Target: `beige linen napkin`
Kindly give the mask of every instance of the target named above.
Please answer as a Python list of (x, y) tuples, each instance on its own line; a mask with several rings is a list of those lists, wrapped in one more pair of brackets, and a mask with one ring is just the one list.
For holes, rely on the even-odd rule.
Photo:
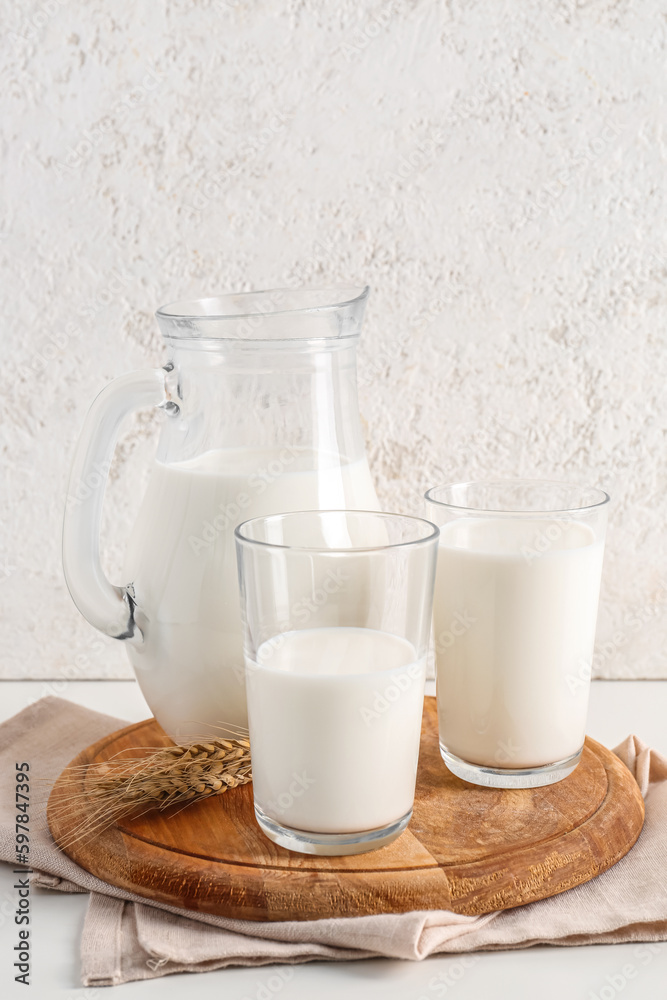
[(259, 923), (198, 914), (151, 902), (103, 882), (76, 865), (56, 848), (46, 826), (46, 803), (52, 782), (77, 752), (125, 723), (57, 698), (45, 698), (0, 726), (0, 859), (14, 862), (14, 761), (29, 761), (31, 777), (31, 867), (40, 871), (32, 880), (42, 887), (91, 892), (81, 943), (82, 985), (110, 985), (183, 971), (202, 971), (233, 965), (291, 964), (316, 959), (339, 960), (383, 956), (419, 960), (433, 953), (526, 947), (540, 942), (561, 945), (631, 941), (662, 941), (667, 939), (667, 760), (631, 736), (615, 751), (635, 775), (646, 802), (646, 824), (634, 849), (612, 869), (588, 883), (546, 900), (483, 917), (462, 917), (445, 910), (301, 922)]

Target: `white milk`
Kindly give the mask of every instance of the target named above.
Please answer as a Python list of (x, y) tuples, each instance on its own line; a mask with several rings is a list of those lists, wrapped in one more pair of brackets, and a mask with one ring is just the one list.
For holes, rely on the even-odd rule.
[(417, 661), (414, 647), (405, 639), (373, 629), (340, 627), (297, 630), (276, 637), (260, 646), (256, 662), (247, 664), (248, 703), (255, 803), (272, 819), (289, 828), (316, 833), (352, 833), (386, 827), (406, 815), (412, 809), (418, 758), (426, 660)]
[(242, 636), (234, 532), (236, 524), (255, 516), (301, 509), (331, 508), (376, 509), (377, 500), (366, 460), (340, 466), (323, 456), (304, 451), (238, 449), (208, 452), (194, 461), (168, 465), (156, 463), (129, 542), (125, 569), (127, 580), (133, 582), (145, 641), (140, 647), (127, 646), (140, 686), (156, 718), (169, 735), (178, 738), (209, 733), (214, 725), (247, 725)]
[(511, 768), (542, 766), (568, 757), (580, 750), (584, 739), (603, 550), (589, 526), (581, 522), (493, 519), (462, 519), (441, 527), (434, 600), (434, 622), (440, 740), (446, 749), (466, 761), (492, 767)]

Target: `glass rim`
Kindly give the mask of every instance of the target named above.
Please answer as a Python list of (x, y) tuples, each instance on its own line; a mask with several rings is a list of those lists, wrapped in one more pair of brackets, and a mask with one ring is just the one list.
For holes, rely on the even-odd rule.
[[(410, 546), (415, 547), (428, 544), (437, 541), (440, 534), (439, 527), (425, 518), (400, 513), (342, 508), (343, 509), (314, 509), (302, 511), (290, 511), (253, 517), (242, 522), (234, 529), (234, 536), (238, 543), (257, 546), (269, 549), (308, 553), (312, 552), (341, 555), (383, 551)], [(326, 515), (328, 514), (369, 515), (386, 520), (417, 522), (430, 530), (424, 536), (413, 539), (377, 545), (366, 545), (342, 547), (338, 546), (310, 545), (295, 545), (261, 540), (248, 537), (242, 532), (248, 525), (290, 518), (302, 518), (308, 515)]]
[[(297, 289), (285, 287), (208, 296), (192, 299), (176, 300), (159, 307), (155, 314), (156, 318), (171, 321), (188, 321), (205, 323), (215, 321), (236, 321), (256, 317), (270, 317), (295, 313), (303, 314), (328, 312), (358, 304), (366, 300), (370, 293), (370, 285), (332, 285), (319, 288), (309, 288)], [(258, 300), (266, 299), (269, 304), (279, 295), (305, 296), (322, 295), (322, 303), (293, 308), (277, 306), (265, 309), (259, 308), (211, 313), (199, 313), (193, 310), (193, 306), (213, 301), (225, 302), (237, 299)]]
[[(610, 502), (611, 498), (607, 492), (598, 487), (584, 487), (580, 484), (566, 481), (542, 479), (509, 478), (503, 479), (445, 483), (428, 489), (424, 494), (424, 498), (428, 503), (457, 512), (466, 512), (476, 515), (492, 515), (502, 517), (576, 514), (591, 511), (603, 507)], [(596, 495), (595, 502), (567, 507), (522, 508), (502, 509), (485, 506), (453, 503), (439, 499), (434, 495), (442, 491), (475, 487), (507, 487), (510, 486), (541, 487), (554, 487), (584, 491)]]

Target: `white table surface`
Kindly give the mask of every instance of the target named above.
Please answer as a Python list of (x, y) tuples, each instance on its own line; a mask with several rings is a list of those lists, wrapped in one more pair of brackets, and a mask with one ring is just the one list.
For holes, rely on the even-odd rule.
[[(13, 981), (12, 958), (16, 931), (13, 921), (0, 915), (0, 999), (30, 996), (39, 1000), (75, 998), (99, 1000), (110, 991), (126, 1000), (170, 1000), (181, 997), (223, 1000), (320, 1000), (341, 997), (351, 1000), (434, 1000), (444, 997), (460, 1000), (563, 1000), (615, 1000), (667, 1000), (667, 943), (656, 946), (633, 944), (560, 948), (538, 947), (525, 950), (475, 954), (468, 968), (462, 968), (460, 956), (436, 956), (419, 963), (381, 959), (334, 963), (320, 961), (293, 967), (293, 975), (277, 993), (267, 985), (280, 966), (255, 969), (234, 968), (201, 974), (182, 974), (110, 988), (84, 989), (79, 986), (78, 946), (88, 896), (32, 890), (32, 984), (29, 990)], [(611, 748), (632, 732), (667, 755), (667, 681), (597, 681), (593, 682), (588, 730), (590, 735)], [(134, 681), (48, 682), (0, 681), (0, 722), (38, 698), (51, 693), (129, 721), (136, 721), (151, 715)], [(0, 863), (0, 899), (13, 892), (11, 866)], [(623, 971), (632, 965), (630, 978)]]

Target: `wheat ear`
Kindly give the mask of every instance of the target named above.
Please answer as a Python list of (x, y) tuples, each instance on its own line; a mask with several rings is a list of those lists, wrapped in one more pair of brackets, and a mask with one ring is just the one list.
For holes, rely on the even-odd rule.
[(141, 815), (153, 809), (162, 809), (179, 804), (184, 806), (252, 781), (249, 739), (240, 735), (227, 739), (212, 739), (193, 743), (156, 748), (135, 748), (144, 751), (140, 756), (126, 756), (127, 749), (107, 761), (67, 767), (60, 778), (61, 784), (78, 787), (80, 791), (67, 794), (65, 808), (81, 812), (82, 818), (72, 829), (66, 841), (59, 843), (64, 849), (83, 839), (91, 839), (123, 817)]

